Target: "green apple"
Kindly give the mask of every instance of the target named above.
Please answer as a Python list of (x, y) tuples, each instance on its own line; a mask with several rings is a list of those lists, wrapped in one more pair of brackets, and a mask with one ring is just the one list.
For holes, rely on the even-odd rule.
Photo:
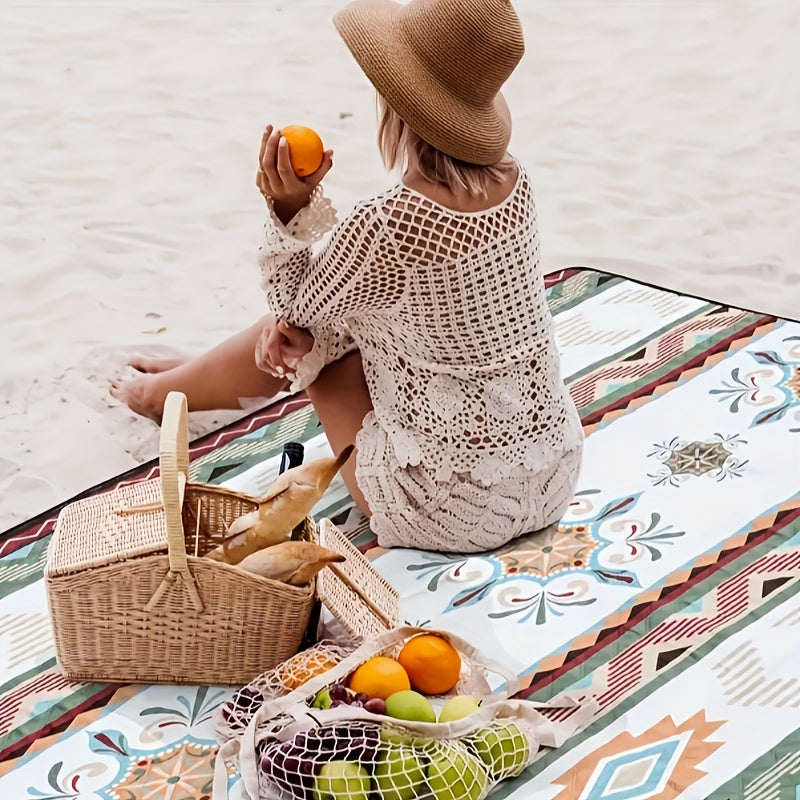
[(322, 766), (314, 781), (312, 792), (313, 800), (368, 800), (371, 789), (371, 781), (368, 773), (362, 766), (355, 762), (340, 760), (336, 760), (327, 763)]
[(382, 724), (379, 735), (381, 740), (385, 744), (393, 746), (406, 746), (418, 749), (422, 749), (429, 747), (435, 743), (434, 739), (430, 737), (421, 737), (411, 734), (406, 731), (388, 724)]
[(375, 784), (380, 793), (381, 800), (411, 800), (418, 795), (420, 786), (425, 781), (425, 773), (422, 764), (412, 750), (404, 747), (383, 749), (379, 752), (378, 759), (374, 771)]
[(477, 800), (484, 795), (488, 782), (488, 776), (481, 761), (469, 753), (451, 746), (441, 748), (432, 755), (427, 770), (428, 785), (437, 800)]
[(443, 723), (458, 720), (468, 716), (476, 711), (479, 707), (479, 702), (474, 697), (467, 695), (460, 695), (448, 699), (440, 710), (438, 722)]
[(487, 768), (493, 780), (500, 780), (504, 778), (519, 775), (529, 763), (531, 755), (530, 744), (527, 737), (513, 721), (494, 723), (474, 733), (468, 741), (469, 744)]
[(397, 719), (425, 722), (436, 722), (436, 714), (429, 700), (423, 695), (413, 690), (400, 690), (386, 698), (386, 714)]
[(315, 708), (323, 710), (329, 709), (332, 705), (332, 701), (328, 687), (325, 687), (319, 691), (315, 696), (312, 705)]

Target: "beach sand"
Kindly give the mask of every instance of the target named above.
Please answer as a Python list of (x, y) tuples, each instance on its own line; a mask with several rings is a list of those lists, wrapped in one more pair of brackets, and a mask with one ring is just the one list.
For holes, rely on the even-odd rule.
[[(255, 260), (264, 208), (253, 182), (259, 136), (266, 122), (311, 124), (335, 151), (335, 167), (325, 183), (340, 209), (388, 184), (374, 145), (374, 93), (329, 23), (339, 2), (262, 0), (257, 2), (112, 3), (5, 3), (0, 10), (0, 243), (3, 281), (0, 334), (4, 347), (0, 380), (0, 527), (4, 529), (157, 454), (157, 427), (108, 397), (107, 382), (134, 352), (196, 351), (209, 347), (264, 313)], [(786, 316), (800, 315), (800, 5), (793, 0), (611, 0), (516, 0), (527, 36), (526, 58), (505, 89), (516, 122), (511, 148), (527, 166), (536, 184), (544, 266), (590, 265), (732, 304)], [(236, 415), (198, 416), (191, 429), (197, 434)]]

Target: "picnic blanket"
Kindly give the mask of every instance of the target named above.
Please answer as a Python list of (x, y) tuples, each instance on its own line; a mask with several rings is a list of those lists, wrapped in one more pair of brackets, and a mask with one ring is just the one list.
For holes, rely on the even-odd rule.
[[(401, 595), (401, 618), (412, 624), (450, 630), (505, 661), (523, 680), (523, 696), (545, 701), (565, 694), (597, 705), (591, 725), (497, 790), (495, 797), (543, 800), (631, 800), (683, 798), (784, 800), (800, 798), (800, 365), (800, 324), (679, 294), (587, 268), (548, 275), (547, 284), (565, 374), (588, 436), (575, 500), (560, 523), (487, 553), (464, 556), (406, 549), (382, 550), (338, 480), (314, 511), (335, 520)], [(215, 748), (213, 715), (232, 690), (220, 687), (124, 686), (70, 681), (58, 674), (41, 573), (58, 508), (0, 536), (0, 796), (9, 800), (136, 799), (209, 800)], [(192, 479), (255, 491), (271, 482), (284, 441), (305, 441), (310, 458), (328, 446), (306, 397), (299, 394), (192, 444)], [(90, 491), (156, 475), (152, 463)], [(240, 781), (231, 770), (231, 795), (243, 798)]]

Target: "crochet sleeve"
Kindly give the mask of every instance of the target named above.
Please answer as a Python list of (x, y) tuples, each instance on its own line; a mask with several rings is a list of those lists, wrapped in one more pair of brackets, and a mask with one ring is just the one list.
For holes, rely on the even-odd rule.
[(318, 187), (308, 204), (285, 227), (272, 212), (265, 225), (265, 242), (260, 251), (262, 286), (271, 309), (275, 314), (311, 331), (315, 339), (314, 349), (301, 361), (292, 388), (296, 390), (309, 385), (324, 365), (339, 358), (356, 347), (348, 329), (347, 318), (379, 315), (390, 311), (402, 294), (403, 286), (391, 248), (387, 248), (380, 213), (373, 202), (360, 203), (345, 220), (334, 228), (326, 244), (314, 252), (314, 247), (335, 223), (335, 212)]

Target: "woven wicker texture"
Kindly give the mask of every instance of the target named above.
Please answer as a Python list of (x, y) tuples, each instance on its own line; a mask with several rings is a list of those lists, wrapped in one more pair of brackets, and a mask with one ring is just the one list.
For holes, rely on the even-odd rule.
[[(54, 536), (47, 555), (47, 573), (53, 577), (81, 571), (96, 565), (100, 565), (166, 549), (166, 527), (163, 513), (158, 509), (151, 513), (137, 513), (135, 524), (131, 524), (132, 516), (117, 513), (118, 510), (161, 502), (161, 481), (157, 479), (129, 485), (105, 494), (89, 497), (71, 504), (59, 517), (59, 536)], [(94, 536), (85, 536), (85, 530), (94, 530)]]
[[(315, 582), (297, 588), (201, 557), (220, 542), (234, 518), (256, 507), (255, 499), (214, 487), (186, 484), (188, 457), (185, 396), (171, 392), (165, 410), (161, 444), (161, 478), (69, 505), (61, 511), (51, 542), (45, 576), (59, 664), (68, 676), (89, 680), (215, 684), (241, 684), (298, 652), (315, 600)], [(307, 519), (301, 538), (314, 539), (313, 521)], [(135, 506), (156, 501), (156, 506), (136, 511)]]
[(349, 633), (356, 639), (367, 639), (400, 625), (398, 591), (389, 584), (336, 526), (328, 519), (321, 519), (319, 527), (319, 538), (322, 545), (346, 556), (345, 562), (330, 565), (318, 575), (318, 590), (327, 607)]

